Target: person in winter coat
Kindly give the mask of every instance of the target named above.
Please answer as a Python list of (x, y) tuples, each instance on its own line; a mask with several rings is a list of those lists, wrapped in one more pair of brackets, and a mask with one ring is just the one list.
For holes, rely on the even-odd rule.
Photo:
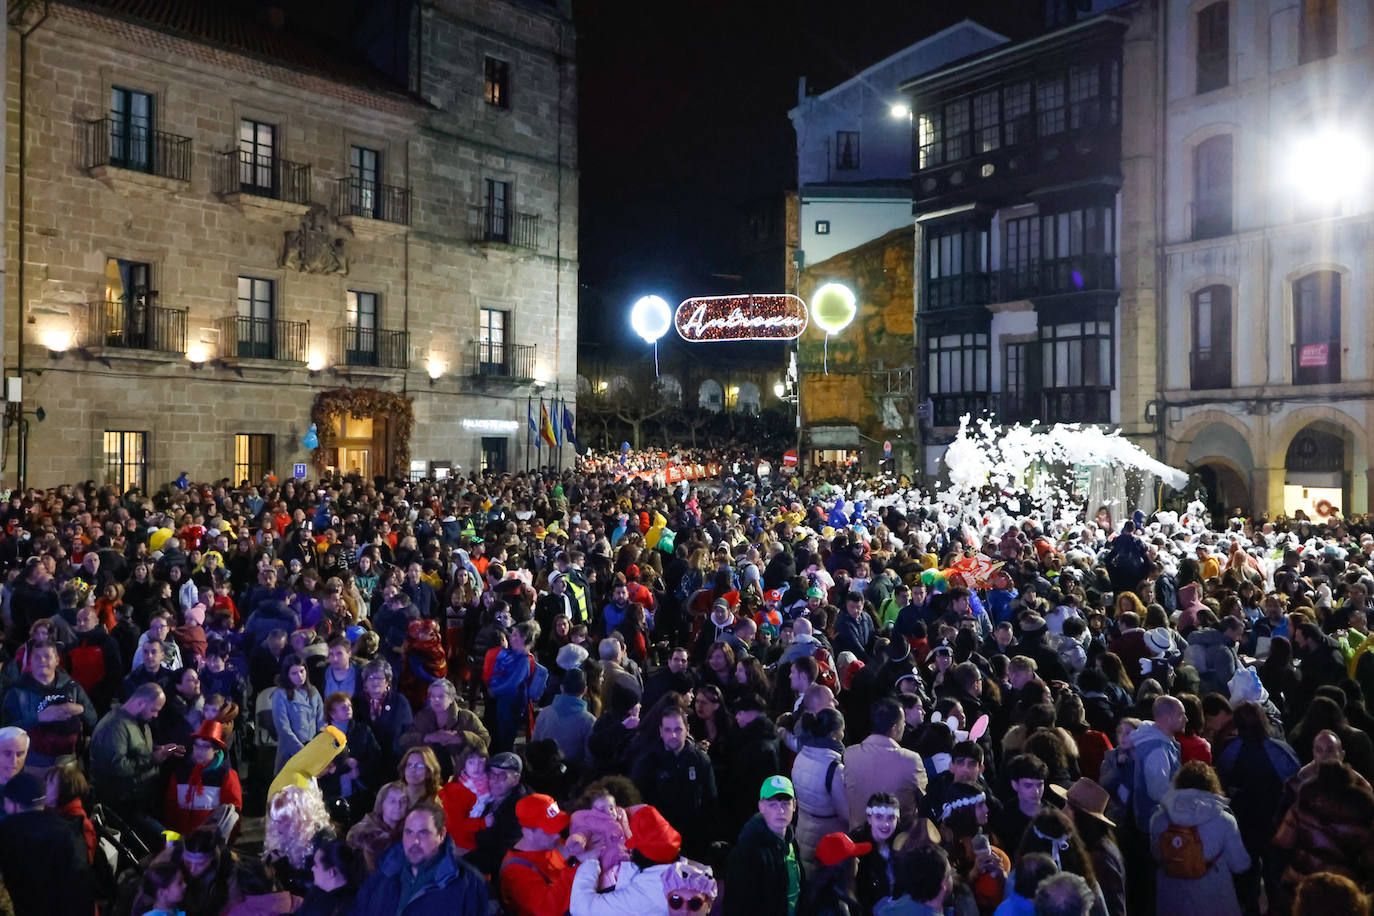
[(229, 805), (241, 813), (243, 805), (243, 796), (237, 772), (229, 765), (221, 723), (206, 720), (193, 736), (188, 755), (176, 760), (167, 788), (163, 810), (163, 821), (168, 828), (187, 837), (221, 805)]
[(899, 798), (904, 819), (909, 822), (916, 817), (927, 782), (927, 776), (921, 757), (899, 745), (905, 730), (905, 713), (900, 703), (888, 697), (873, 704), (871, 715), (872, 733), (859, 744), (846, 748), (843, 778), (848, 806), (849, 825), (853, 830), (865, 823), (866, 800), (876, 792), (890, 792)]
[(437, 803), (425, 802), (406, 816), (404, 840), (391, 847), (382, 857), (376, 870), (361, 887), (353, 913), (357, 916), (486, 916), (489, 898), (486, 885), (480, 874), (460, 857), (450, 838), (444, 833), (444, 813)]
[(125, 664), (118, 645), (101, 623), (93, 608), (83, 607), (77, 612), (75, 628), (76, 640), (64, 653), (63, 667), (87, 691), (98, 713), (103, 714), (119, 694)]
[(821, 838), (831, 833), (849, 829), (849, 811), (844, 782), (843, 742), (845, 722), (836, 709), (828, 708), (816, 714), (804, 713), (799, 724), (799, 749), (792, 766), (791, 777), (796, 793), (798, 812), (796, 837), (808, 875), (816, 869), (816, 848)]
[(59, 650), (52, 643), (41, 643), (30, 647), (28, 671), (6, 690), (0, 714), (0, 724), (22, 728), (31, 739), (27, 761), (29, 767), (44, 768), (51, 766), (59, 757), (73, 754), (84, 729), (93, 728), (96, 723), (95, 709), (89, 697), (79, 683), (59, 669)]
[(528, 726), (532, 701), (542, 696), (547, 670), (540, 666), (530, 653), (538, 634), (537, 627), (529, 620), (512, 628), (508, 638), (508, 646), (494, 648), (488, 651), (484, 660), (483, 677), (491, 694), (493, 710), (491, 714), (492, 738), (491, 749), (496, 753), (512, 749), (520, 728)]
[(418, 711), (425, 705), (427, 691), (432, 684), (447, 678), (447, 658), (437, 621), (425, 619), (411, 621), (408, 626), (406, 639), (403, 648), (403, 666), (400, 681), (400, 689), (411, 705), (413, 711)]
[(283, 662), (278, 689), (272, 696), (272, 717), (278, 740), (274, 771), (279, 773), (288, 760), (307, 745), (325, 725), (323, 701), (318, 691), (309, 683), (308, 668), (298, 656), (290, 655)]
[(490, 735), (478, 716), (463, 704), (453, 683), (447, 679), (438, 679), (431, 683), (426, 695), (426, 702), (415, 714), (409, 728), (399, 737), (402, 749), (422, 745), (430, 746), (445, 765), (445, 773), (450, 775), (458, 771), (467, 749), (476, 737), (480, 739), (484, 747), (490, 742)]
[(559, 693), (555, 695), (552, 703), (540, 711), (536, 719), (532, 740), (552, 739), (556, 742), (565, 760), (580, 768), (589, 762), (588, 739), (597, 720), (587, 709), (585, 674), (579, 669), (572, 669), (565, 674)]
[(1233, 720), (1238, 735), (1215, 754), (1215, 766), (1222, 785), (1230, 800), (1248, 852), (1259, 867), (1238, 878), (1238, 893), (1247, 912), (1258, 912), (1261, 876), (1269, 884), (1271, 899), (1276, 891), (1277, 870), (1269, 841), (1279, 813), (1284, 786), (1299, 770), (1300, 764), (1292, 748), (1282, 741), (1271, 737), (1266, 714), (1260, 706), (1246, 702), (1235, 707)]
[(836, 653), (843, 651), (853, 652), (856, 657), (867, 665), (873, 660), (869, 652), (875, 633), (873, 619), (865, 608), (864, 596), (856, 591), (850, 591), (845, 596), (845, 604), (842, 612), (835, 622), (835, 635), (833, 646)]
[(1142, 723), (1132, 734), (1132, 785), (1130, 795), (1136, 824), (1143, 828), (1150, 823), (1155, 808), (1171, 788), (1174, 775), (1181, 766), (1181, 753), (1176, 736), (1184, 731), (1186, 724), (1186, 713), (1181, 702), (1171, 696), (1161, 696), (1153, 704), (1154, 721)]
[(688, 736), (688, 715), (680, 707), (674, 706), (661, 713), (657, 740), (644, 736), (650, 743), (637, 757), (633, 766), (632, 781), (643, 794), (644, 801), (658, 809), (682, 834), (685, 855), (702, 859), (719, 832), (715, 820), (718, 796), (715, 777), (709, 758)]
[(1229, 682), (1240, 666), (1238, 647), (1245, 638), (1245, 623), (1237, 618), (1227, 616), (1215, 628), (1203, 627), (1193, 630), (1187, 637), (1187, 646), (1183, 659), (1194, 666), (1200, 675), (1200, 694), (1215, 693), (1227, 694)]
[(394, 781), (383, 786), (378, 790), (373, 809), (348, 831), (347, 842), (361, 853), (369, 872), (375, 871), (382, 856), (400, 839), (402, 826), (407, 810), (407, 798), (404, 782)]
[[(640, 806), (631, 814), (629, 847), (630, 859), (618, 865), (615, 886), (604, 890), (597, 890), (603, 873), (598, 857), (586, 858), (579, 867), (573, 882), (570, 903), (570, 916), (671, 916), (668, 887), (674, 887), (681, 901), (690, 901), (695, 891), (713, 899), (715, 895), (715, 884), (708, 869), (678, 858), (682, 836), (651, 806)], [(690, 887), (674, 880), (681, 876), (702, 878), (701, 882)], [(711, 906), (707, 903), (696, 912), (709, 912)], [(680, 915), (685, 906), (675, 908)]]
[(767, 703), (762, 696), (752, 693), (741, 698), (735, 705), (735, 720), (737, 730), (732, 737), (728, 788), (732, 790), (725, 800), (729, 817), (726, 826), (727, 835), (734, 833), (757, 811), (757, 795), (748, 788), (779, 772), (781, 768), (780, 743), (777, 728), (766, 715)]
[(724, 916), (793, 916), (805, 886), (805, 875), (800, 863), (800, 854), (791, 825), (795, 809), (795, 792), (789, 779), (781, 776), (773, 776), (764, 781), (759, 792), (758, 813), (747, 822), (727, 860), (726, 869)]
[(392, 667), (385, 660), (375, 659), (365, 665), (362, 674), (362, 690), (354, 709), (355, 719), (371, 729), (382, 752), (381, 770), (389, 772), (393, 771), (404, 749), (402, 738), (412, 727), (413, 715), (409, 704), (393, 685)]
[(1316, 776), (1299, 789), (1296, 802), (1286, 813), (1274, 837), (1274, 847), (1287, 853), (1287, 865), (1282, 878), (1282, 898), (1290, 901), (1297, 884), (1308, 875), (1323, 871), (1345, 876), (1363, 887), (1374, 885), (1374, 793), (1358, 782), (1355, 773), (1346, 763), (1329, 762), (1318, 767)]
[[(1206, 913), (1210, 916), (1239, 916), (1242, 912), (1232, 877), (1252, 867), (1237, 822), (1226, 801), (1215, 773), (1208, 765), (1194, 761), (1183, 766), (1173, 780), (1174, 788), (1166, 794), (1149, 822), (1152, 848), (1158, 861), (1156, 902), (1158, 914)], [(1176, 870), (1163, 843), (1185, 850), (1200, 843), (1201, 867), (1206, 868), (1201, 877), (1187, 877), (1170, 873)]]

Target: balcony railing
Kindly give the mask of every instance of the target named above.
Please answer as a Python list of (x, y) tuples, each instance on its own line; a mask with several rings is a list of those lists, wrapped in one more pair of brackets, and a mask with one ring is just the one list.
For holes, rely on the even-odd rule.
[(110, 118), (87, 120), (84, 126), (83, 165), (87, 170), (105, 166), (135, 171), (181, 181), (190, 181), (192, 147), (190, 138), (132, 125)]
[(299, 204), (309, 204), (311, 200), (311, 167), (307, 164), (300, 164), (269, 155), (255, 154), (249, 151), (235, 149), (220, 154), (216, 169), (215, 192), (221, 195), (241, 193)]
[(931, 394), (933, 408), (932, 421), (935, 427), (950, 427), (958, 425), (961, 417), (966, 413), (975, 417), (988, 410), (991, 404), (991, 395), (987, 392), (968, 392), (953, 394)]
[(1024, 266), (1003, 269), (998, 272), (997, 299), (1003, 301), (1039, 296), (1079, 292), (1116, 289), (1115, 254), (1093, 254), (1036, 261)]
[(534, 379), (536, 346), (530, 345), (501, 344), (478, 340), (474, 344), (473, 375), (487, 377), (518, 379)]
[(1071, 389), (1045, 390), (1042, 394), (1044, 410), (1040, 419), (1047, 424), (1063, 422), (1068, 423), (1111, 423), (1111, 388), (1075, 388)]
[(409, 332), (358, 327), (341, 327), (336, 330), (339, 352), (343, 364), (348, 366), (405, 369), (409, 368)]
[(349, 216), (362, 217), (402, 225), (410, 225), (410, 206), (411, 192), (409, 188), (388, 185), (353, 177), (338, 179), (335, 188), (335, 217)]
[(1341, 378), (1341, 340), (1330, 340), (1299, 343), (1292, 345), (1293, 382), (1298, 385), (1332, 383), (1339, 382)]
[(230, 357), (298, 363), (306, 363), (310, 323), (241, 316), (227, 316), (220, 321), (220, 332), (223, 343), (221, 353)]
[(92, 304), (86, 345), (92, 347), (105, 347), (179, 353), (186, 352), (187, 311), (151, 306), (139, 301), (106, 301)]
[(475, 206), (470, 209), (470, 234), (473, 241), (502, 243), (537, 251), (539, 245), (540, 218), (537, 214), (517, 213), (509, 209)]
[(986, 273), (970, 273), (927, 280), (926, 309), (933, 310), (957, 307), (963, 305), (982, 305), (990, 302), (990, 276)]
[(1191, 353), (1191, 388), (1195, 390), (1216, 389), (1231, 387), (1231, 355), (1229, 350), (1221, 350), (1214, 348), (1198, 348)]

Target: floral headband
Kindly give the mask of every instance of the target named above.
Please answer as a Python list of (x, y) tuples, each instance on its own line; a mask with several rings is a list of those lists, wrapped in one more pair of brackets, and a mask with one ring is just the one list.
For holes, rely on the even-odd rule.
[(900, 809), (896, 807), (884, 805), (874, 805), (866, 808), (866, 814), (870, 816), (877, 815), (887, 815), (895, 817), (900, 816)]
[(943, 806), (941, 820), (943, 821), (948, 819), (954, 811), (967, 807), (973, 806), (986, 801), (986, 796), (983, 792), (978, 794), (964, 797), (947, 802)]

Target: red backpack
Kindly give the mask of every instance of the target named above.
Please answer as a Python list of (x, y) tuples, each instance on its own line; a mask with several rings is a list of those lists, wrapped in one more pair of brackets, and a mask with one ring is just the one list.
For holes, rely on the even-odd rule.
[(69, 651), (67, 662), (68, 674), (89, 693), (106, 678), (106, 666), (103, 649), (94, 645), (78, 645)]

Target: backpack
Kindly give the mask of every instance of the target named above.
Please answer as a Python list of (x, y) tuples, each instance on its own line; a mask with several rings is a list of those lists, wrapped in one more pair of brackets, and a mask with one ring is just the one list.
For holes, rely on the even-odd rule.
[(1199, 879), (1205, 875), (1215, 860), (1210, 861), (1205, 858), (1200, 834), (1195, 826), (1170, 824), (1161, 834), (1159, 839), (1161, 864), (1166, 877), (1180, 879)]
[(832, 789), (833, 781), (836, 772), (840, 762), (837, 758), (831, 761), (827, 769), (824, 782), (827, 795), (829, 795)]

